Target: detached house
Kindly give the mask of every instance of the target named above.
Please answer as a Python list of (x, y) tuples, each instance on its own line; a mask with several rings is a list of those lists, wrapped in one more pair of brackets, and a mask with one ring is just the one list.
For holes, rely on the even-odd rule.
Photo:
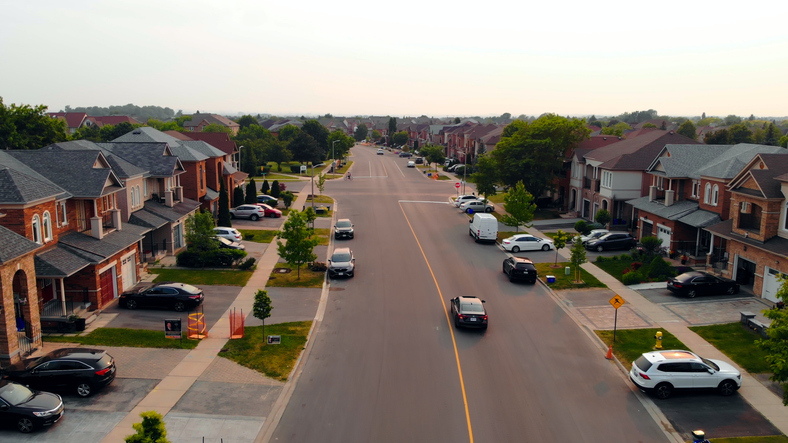
[(725, 252), (729, 258), (722, 271), (766, 300), (777, 302), (776, 293), (781, 285), (779, 276), (788, 274), (788, 158), (785, 153), (776, 154), (757, 154), (729, 182), (727, 189), (731, 196), (728, 220), (707, 228), (713, 238), (718, 237), (724, 239)]
[(192, 115), (192, 120), (184, 122), (184, 128), (191, 132), (201, 132), (204, 128), (210, 124), (217, 124), (230, 129), (233, 135), (236, 135), (240, 129), (240, 125), (238, 123), (220, 115), (214, 114), (200, 113), (199, 111)]

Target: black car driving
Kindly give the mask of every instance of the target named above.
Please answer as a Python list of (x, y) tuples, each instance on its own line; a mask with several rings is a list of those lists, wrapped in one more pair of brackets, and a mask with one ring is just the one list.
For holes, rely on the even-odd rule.
[(667, 283), (667, 288), (673, 293), (691, 298), (701, 295), (719, 295), (723, 294), (732, 295), (739, 292), (740, 286), (736, 281), (729, 279), (720, 277), (701, 271), (691, 271), (669, 279)]
[(339, 219), (334, 226), (334, 239), (346, 238), (353, 239), (354, 237), (354, 226), (350, 219)]
[(173, 309), (178, 312), (193, 309), (204, 301), (204, 294), (202, 290), (194, 286), (188, 284), (171, 282), (163, 282), (147, 287), (142, 287), (136, 290), (125, 292), (120, 296), (119, 305), (131, 309), (142, 307)]
[(451, 313), (454, 320), (455, 327), (470, 327), (487, 329), (488, 323), (488, 315), (484, 305), (485, 301), (473, 296), (462, 296), (453, 298), (450, 302), (451, 304)]
[(23, 385), (3, 379), (0, 383), (0, 421), (6, 426), (14, 426), (19, 432), (28, 433), (38, 428), (52, 425), (63, 416), (64, 406), (62, 399), (59, 395), (47, 392), (34, 391)]
[(116, 369), (113, 357), (101, 349), (83, 348), (63, 348), (51, 352), (41, 357), (20, 362), (9, 366), (3, 373), (4, 378), (42, 390), (72, 392), (82, 397), (86, 397), (113, 381), (116, 374)]
[(534, 284), (538, 278), (538, 273), (534, 264), (530, 259), (523, 257), (517, 257), (513, 256), (505, 259), (502, 266), (503, 273), (507, 275), (510, 281), (520, 280)]

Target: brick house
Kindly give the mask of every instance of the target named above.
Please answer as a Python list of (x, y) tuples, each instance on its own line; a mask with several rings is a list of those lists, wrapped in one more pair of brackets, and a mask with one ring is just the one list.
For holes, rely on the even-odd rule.
[(725, 185), (740, 171), (741, 167), (759, 153), (788, 153), (785, 149), (779, 147), (750, 144), (724, 145), (671, 145), (665, 146), (647, 169), (651, 182), (647, 196), (626, 202), (633, 207), (640, 237), (655, 236), (663, 240), (662, 246), (685, 255), (689, 258), (690, 264), (706, 263), (712, 245), (710, 233), (702, 229), (728, 219), (730, 196)]
[(190, 132), (202, 132), (204, 128), (210, 124), (217, 124), (229, 128), (234, 136), (241, 129), (239, 124), (221, 115), (202, 113), (198, 112), (192, 115), (192, 120), (184, 122), (184, 128)]
[(758, 154), (741, 169), (726, 186), (730, 195), (729, 216), (728, 220), (706, 228), (714, 237), (724, 238), (724, 250), (713, 250), (710, 256), (716, 254), (726, 254), (728, 259), (721, 268), (722, 274), (735, 279), (744, 287), (750, 289), (755, 294), (769, 301), (777, 302), (776, 293), (782, 284), (777, 276), (788, 274), (788, 209), (788, 157), (784, 154), (775, 154)]

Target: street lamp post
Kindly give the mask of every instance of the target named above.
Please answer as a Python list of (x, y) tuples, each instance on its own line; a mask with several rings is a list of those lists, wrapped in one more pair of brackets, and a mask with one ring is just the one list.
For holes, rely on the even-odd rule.
[(238, 170), (242, 172), (241, 167), (241, 151), (245, 146), (241, 145), (243, 146), (239, 146), (238, 151), (239, 149), (238, 160)]

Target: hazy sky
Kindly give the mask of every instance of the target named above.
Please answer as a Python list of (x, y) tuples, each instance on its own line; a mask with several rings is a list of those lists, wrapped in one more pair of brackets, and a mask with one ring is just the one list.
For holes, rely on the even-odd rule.
[(188, 112), (301, 114), (447, 116), (557, 113), (563, 115), (611, 115), (654, 108), (662, 115), (691, 116), (699, 115), (788, 116), (788, 2), (612, 1), (388, 1), (145, 1), (40, 1), (0, 0), (0, 95), (6, 103), (45, 104), (54, 112), (66, 106), (158, 105)]

